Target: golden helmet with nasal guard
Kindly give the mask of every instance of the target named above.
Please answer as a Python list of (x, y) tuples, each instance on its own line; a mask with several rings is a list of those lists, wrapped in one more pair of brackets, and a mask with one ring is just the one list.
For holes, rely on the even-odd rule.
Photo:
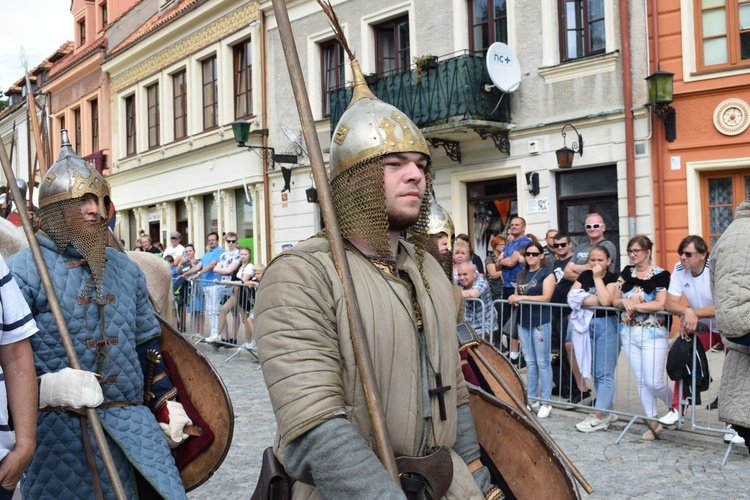
[(108, 205), (110, 197), (110, 192), (108, 184), (102, 175), (97, 171), (93, 162), (87, 161), (78, 156), (71, 146), (67, 130), (62, 130), (61, 150), (55, 163), (49, 168), (42, 181), (39, 188), (39, 205), (40, 209), (61, 201), (78, 199), (87, 194), (91, 194), (97, 197), (99, 208), (99, 213), (104, 220), (108, 218)]
[(340, 119), (333, 134), (330, 153), (331, 181), (351, 167), (388, 154), (410, 152), (421, 153), (431, 158), (428, 146), (419, 128), (399, 109), (378, 99), (372, 92), (366, 83), (358, 62), (352, 59), (351, 64), (354, 77), (354, 88), (352, 100)]

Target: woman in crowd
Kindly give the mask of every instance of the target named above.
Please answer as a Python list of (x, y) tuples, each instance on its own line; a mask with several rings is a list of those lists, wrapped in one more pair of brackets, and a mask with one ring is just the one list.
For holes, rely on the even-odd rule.
[(469, 250), (469, 260), (475, 265), (478, 274), (484, 275), (485, 273), (482, 260), (479, 256), (474, 253), (474, 247), (470, 237), (465, 234), (460, 234), (456, 236), (456, 240), (461, 240), (467, 243)]
[[(551, 311), (549, 306), (537, 306), (523, 303), (520, 307), (518, 331), (522, 350), (527, 364), (528, 397), (537, 398), (540, 379), (542, 388), (541, 399), (549, 400), (552, 395), (552, 368), (550, 363), (551, 355)], [(525, 247), (524, 252), (525, 264), (518, 277), (515, 293), (508, 298), (509, 305), (518, 307), (521, 302), (550, 302), (555, 286), (555, 278), (552, 270), (545, 262), (542, 245), (538, 242), (532, 242)], [(535, 401), (531, 407), (537, 414), (538, 418), (548, 418), (552, 408), (550, 404), (541, 404)]]
[[(639, 395), (646, 417), (653, 418), (657, 416), (657, 399), (661, 399), (669, 407), (673, 396), (664, 376), (665, 363), (668, 352), (668, 327), (665, 315), (656, 313), (664, 310), (670, 278), (670, 273), (652, 263), (652, 242), (647, 236), (639, 235), (634, 237), (628, 243), (627, 252), (633, 264), (624, 268), (618, 281), (613, 302), (614, 307), (623, 309), (620, 320), (620, 328), (621, 341), (637, 383)], [(657, 421), (649, 421), (649, 428), (640, 438), (647, 441), (655, 440), (664, 429)]]
[(179, 288), (178, 297), (178, 307), (180, 302), (186, 306), (178, 317), (182, 318), (180, 323), (184, 332), (187, 324), (185, 316), (185, 311), (192, 316), (193, 334), (199, 337), (203, 336), (204, 323), (203, 304), (201, 286), (200, 282), (188, 281), (187, 278), (196, 274), (201, 270), (202, 266), (201, 260), (197, 258), (194, 245), (188, 243), (185, 247), (186, 256), (182, 261), (178, 272), (178, 276), (175, 282), (175, 291)]
[[(219, 318), (219, 330), (222, 342), (236, 345), (239, 326), (240, 315), (244, 322), (247, 318), (248, 309), (245, 307), (250, 299), (249, 295), (248, 284), (251, 280), (255, 272), (254, 266), (250, 261), (250, 249), (247, 247), (240, 247), (239, 253), (240, 257), (240, 265), (232, 276), (230, 280), (219, 281), (215, 279), (215, 283), (225, 286), (233, 286), (233, 291), (221, 308)], [(227, 327), (227, 316), (229, 312), (235, 310), (235, 326), (233, 335), (230, 338)]]
[[(621, 346), (618, 330), (618, 313), (611, 311), (595, 310), (589, 326), (589, 332), (593, 354), (593, 375), (596, 392), (595, 411), (584, 420), (576, 425), (577, 430), (588, 433), (607, 429), (611, 423), (617, 420), (617, 416), (611, 413), (603, 413), (612, 409), (615, 392), (615, 369)], [(583, 301), (581, 305), (591, 307), (599, 306), (608, 307), (612, 306), (618, 276), (608, 270), (613, 258), (605, 246), (595, 246), (589, 253), (588, 263), (592, 268), (582, 272), (572, 287), (569, 296), (575, 294), (578, 289), (589, 293)]]
[[(490, 286), (493, 302), (497, 300), (503, 299), (503, 290), (502, 267), (497, 265), (497, 261), (503, 258), (503, 250), (506, 244), (506, 240), (503, 236), (497, 235), (491, 239), (490, 244), (492, 251), (485, 261), (486, 276)], [(502, 316), (501, 304), (495, 302), (496, 318), (496, 325), (494, 329), (496, 332), (495, 342), (499, 342), (500, 331), (502, 327), (500, 320)]]
[(252, 311), (256, 296), (255, 291), (259, 285), (261, 278), (266, 267), (262, 264), (258, 264), (255, 268), (255, 273), (251, 280), (246, 283), (255, 290), (248, 296), (249, 300), (246, 305), (246, 309), (249, 313), (246, 320), (247, 331), (246, 336), (246, 342), (242, 347), (250, 351), (253, 355), (257, 357), (257, 342), (255, 338), (254, 313)]

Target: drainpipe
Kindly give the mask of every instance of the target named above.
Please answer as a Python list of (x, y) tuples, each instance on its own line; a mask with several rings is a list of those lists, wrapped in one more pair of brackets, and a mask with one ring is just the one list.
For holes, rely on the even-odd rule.
[[(272, 252), (271, 236), (272, 232), (271, 219), (271, 201), (270, 196), (271, 192), (268, 174), (268, 159), (265, 158), (263, 168), (264, 209), (265, 213), (264, 225), (265, 239), (265, 259), (260, 259), (267, 264), (271, 260)], [(267, 128), (267, 95), (266, 72), (266, 42), (265, 15), (259, 8), (259, 18), (260, 42), (261, 48), (260, 52), (262, 75), (261, 84), (262, 106), (262, 123), (261, 128)], [(268, 136), (263, 136), (263, 146), (268, 148)]]
[(628, 235), (630, 239), (637, 233), (636, 220), (636, 181), (634, 143), (634, 121), (633, 112), (631, 54), (629, 16), (628, 7), (630, 2), (618, 2), (619, 8), (623, 75), (625, 140), (626, 156), (626, 179), (628, 226)]
[[(656, 262), (664, 266), (666, 262), (666, 234), (665, 187), (663, 171), (663, 155), (664, 131), (663, 127), (657, 127), (653, 137), (656, 160), (658, 203), (658, 218), (657, 220), (659, 229), (657, 237), (658, 241), (657, 251), (660, 257)], [(657, 0), (651, 0), (652, 22), (653, 58), (654, 63), (652, 72), (660, 67), (658, 12)]]

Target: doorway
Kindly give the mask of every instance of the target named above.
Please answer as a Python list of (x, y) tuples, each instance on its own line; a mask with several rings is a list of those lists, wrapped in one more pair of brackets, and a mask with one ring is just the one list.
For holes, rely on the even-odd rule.
[(616, 165), (560, 172), (557, 172), (559, 228), (569, 233), (575, 248), (579, 244), (586, 241), (588, 237), (585, 230), (585, 220), (590, 213), (597, 213), (602, 216), (606, 227), (604, 238), (612, 242), (617, 250), (617, 255), (613, 257), (615, 261), (615, 269), (620, 270), (620, 240)]
[(488, 254), (490, 240), (496, 235), (505, 233), (511, 219), (518, 215), (517, 189), (516, 176), (488, 181), (467, 183), (467, 196), (469, 220), (469, 236), (472, 240), (474, 248), (474, 253), (484, 261)]

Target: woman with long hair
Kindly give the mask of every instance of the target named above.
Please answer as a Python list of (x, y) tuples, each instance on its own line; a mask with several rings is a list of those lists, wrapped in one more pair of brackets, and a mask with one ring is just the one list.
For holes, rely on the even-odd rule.
[[(552, 395), (551, 338), (551, 307), (531, 304), (519, 304), (523, 302), (550, 302), (555, 286), (555, 278), (552, 270), (545, 261), (542, 245), (538, 242), (532, 242), (524, 248), (525, 264), (518, 277), (515, 293), (508, 298), (509, 305), (517, 307), (520, 305), (518, 330), (522, 351), (526, 360), (528, 393), (529, 398), (537, 398), (540, 379), (542, 388), (541, 398), (548, 401)], [(550, 403), (541, 404), (535, 400), (531, 408), (537, 412), (538, 418), (547, 418), (552, 410)]]
[[(227, 343), (237, 345), (237, 336), (239, 328), (239, 320), (241, 315), (244, 322), (247, 318), (248, 310), (244, 307), (248, 300), (248, 285), (254, 274), (254, 267), (250, 260), (250, 249), (247, 247), (240, 247), (239, 253), (240, 257), (240, 265), (232, 276), (231, 280), (227, 280), (223, 281), (215, 280), (216, 283), (226, 286), (233, 286), (233, 292), (221, 308), (219, 318), (219, 332), (221, 336), (221, 341)], [(235, 326), (233, 334), (230, 339), (227, 330), (227, 316), (229, 312), (235, 310)]]
[[(637, 235), (628, 242), (627, 252), (632, 264), (624, 268), (617, 282), (613, 306), (625, 310), (621, 315), (619, 328), (623, 347), (636, 380), (640, 399), (647, 418), (657, 417), (657, 399), (661, 399), (669, 408), (672, 398), (671, 391), (664, 377), (665, 364), (668, 351), (668, 327), (665, 315), (655, 314), (665, 309), (670, 278), (670, 273), (652, 262), (652, 242), (646, 235)], [(657, 439), (663, 428), (656, 420), (648, 421), (649, 429), (640, 437), (649, 442)]]
[[(621, 347), (618, 331), (618, 315), (615, 311), (595, 310), (589, 326), (589, 333), (593, 354), (593, 376), (596, 393), (595, 410), (583, 421), (576, 425), (577, 430), (588, 433), (607, 429), (611, 423), (617, 420), (617, 416), (611, 413), (603, 413), (612, 409), (615, 391), (615, 370)], [(618, 276), (608, 270), (613, 258), (605, 246), (596, 246), (590, 250), (588, 262), (591, 268), (581, 273), (569, 292), (569, 297), (575, 294), (578, 289), (589, 293), (583, 301), (581, 305), (591, 307), (601, 306), (606, 307), (612, 306)]]

